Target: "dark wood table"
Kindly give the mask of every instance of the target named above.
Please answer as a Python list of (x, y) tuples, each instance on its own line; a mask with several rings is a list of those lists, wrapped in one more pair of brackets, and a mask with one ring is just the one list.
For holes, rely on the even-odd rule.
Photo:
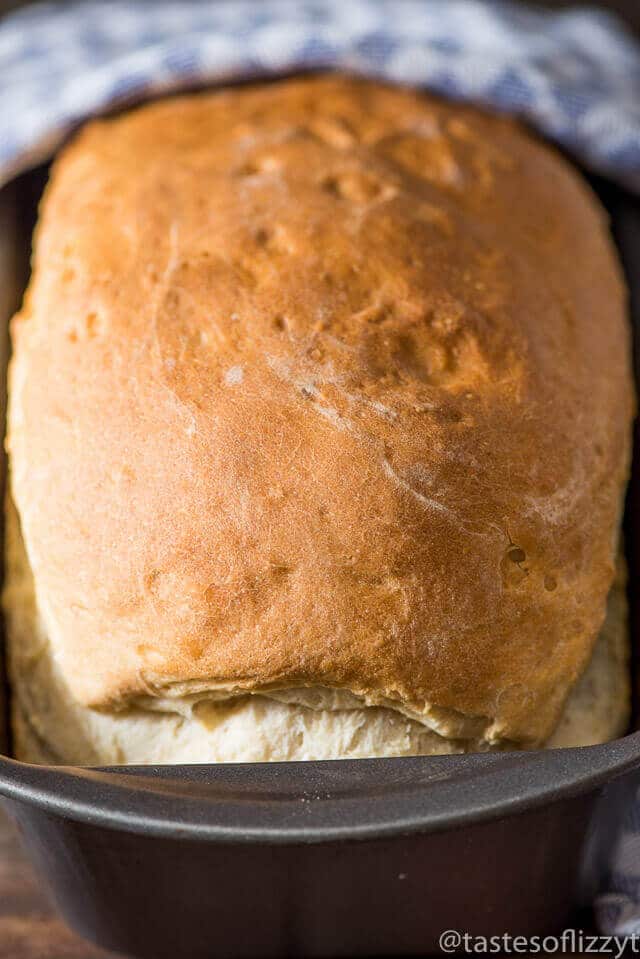
[(40, 888), (36, 877), (21, 849), (14, 826), (0, 809), (0, 959), (123, 959), (87, 943), (71, 932), (57, 916)]

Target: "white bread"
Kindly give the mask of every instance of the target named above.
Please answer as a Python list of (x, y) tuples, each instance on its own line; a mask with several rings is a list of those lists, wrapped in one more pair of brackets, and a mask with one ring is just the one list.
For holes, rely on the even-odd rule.
[[(14, 322), (8, 439), (11, 480), (51, 660), (71, 702), (107, 715), (191, 710), (193, 702), (231, 700), (233, 717), (265, 708), (266, 698), (325, 701), (309, 723), (380, 719), (367, 750), (396, 735), (381, 728), (393, 719), (413, 750), (449, 739), (446, 748), (531, 747), (547, 741), (592, 654), (613, 580), (622, 500), (628, 468), (633, 397), (624, 287), (602, 209), (570, 165), (515, 123), (430, 96), (343, 77), (315, 77), (166, 100), (87, 126), (56, 160), (41, 208), (30, 288)], [(299, 717), (302, 708), (269, 705), (269, 717)]]

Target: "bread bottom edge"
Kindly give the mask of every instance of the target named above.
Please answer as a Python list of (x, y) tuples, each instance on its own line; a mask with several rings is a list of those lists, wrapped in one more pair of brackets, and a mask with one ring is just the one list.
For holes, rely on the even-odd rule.
[[(34, 584), (14, 508), (10, 508), (7, 518), (6, 582), (3, 599), (8, 639), (15, 757), (25, 762), (97, 765), (288, 761), (448, 754), (509, 749), (508, 743), (490, 747), (475, 740), (448, 738), (388, 707), (314, 708), (257, 692), (222, 701), (200, 699), (185, 715), (137, 707), (121, 712), (102, 712), (80, 706), (72, 697), (56, 666), (38, 610)], [(630, 676), (624, 567), (622, 563), (609, 597), (606, 618), (589, 664), (570, 694), (558, 725), (546, 745), (552, 747), (587, 745), (608, 741), (624, 733), (629, 720)]]

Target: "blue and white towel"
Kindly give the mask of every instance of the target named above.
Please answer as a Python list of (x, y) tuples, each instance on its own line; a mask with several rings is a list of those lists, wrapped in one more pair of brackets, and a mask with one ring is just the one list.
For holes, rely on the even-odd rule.
[[(640, 50), (613, 17), (595, 8), (548, 14), (497, 0), (201, 0), (158, 0), (154, 3), (119, 0), (87, 0), (83, 2), (36, 3), (0, 21), (0, 184), (49, 157), (71, 130), (86, 117), (163, 92), (249, 76), (267, 76), (300, 69), (337, 68), (431, 89), (519, 114), (593, 170), (640, 194)], [(610, 868), (611, 890), (595, 904), (603, 932), (640, 935), (640, 797), (637, 808), (630, 809), (622, 840)]]
[(424, 85), (449, 96), (473, 100), (519, 114), (577, 156), (585, 165), (640, 192), (640, 51), (614, 18), (597, 10), (542, 13), (508, 3), (473, 0), (216, 0), (176, 0), (151, 4), (129, 0), (90, 0), (77, 3), (37, 3), (7, 17), (0, 24), (0, 181), (49, 155), (69, 130), (86, 116), (157, 93), (199, 83), (224, 81), (246, 75), (263, 76), (297, 69), (340, 68), (414, 85)]

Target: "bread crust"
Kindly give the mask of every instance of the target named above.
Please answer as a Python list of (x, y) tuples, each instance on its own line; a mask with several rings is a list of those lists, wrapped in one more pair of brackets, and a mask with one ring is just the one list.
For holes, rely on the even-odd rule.
[[(220, 701), (154, 700), (145, 708), (135, 707), (110, 711), (82, 707), (74, 700), (59, 670), (37, 606), (32, 574), (26, 556), (15, 509), (10, 501), (5, 512), (5, 577), (2, 599), (8, 646), (8, 663), (12, 694), (13, 757), (25, 762), (83, 765), (164, 764), (319, 760), (464, 753), (481, 749), (504, 750), (509, 744), (490, 745), (470, 739), (454, 739), (443, 736), (392, 709), (360, 706), (356, 703), (327, 702), (329, 690), (310, 689), (252, 693)], [(587, 668), (571, 691), (548, 747), (601, 744), (625, 733), (630, 714), (630, 679), (625, 567), (622, 561), (607, 603), (607, 614)]]
[(316, 77), (159, 101), (117, 118), (89, 123), (56, 160), (42, 206), (31, 284), (21, 313), (14, 319), (9, 428), (12, 482), (41, 609), (59, 668), (79, 704), (113, 709), (147, 697), (321, 686), (350, 691), (364, 703), (391, 706), (448, 736), (535, 744), (547, 738), (593, 647), (612, 580), (633, 406), (624, 288), (602, 210), (584, 183), (560, 157), (512, 122), (428, 96), (343, 77)]

